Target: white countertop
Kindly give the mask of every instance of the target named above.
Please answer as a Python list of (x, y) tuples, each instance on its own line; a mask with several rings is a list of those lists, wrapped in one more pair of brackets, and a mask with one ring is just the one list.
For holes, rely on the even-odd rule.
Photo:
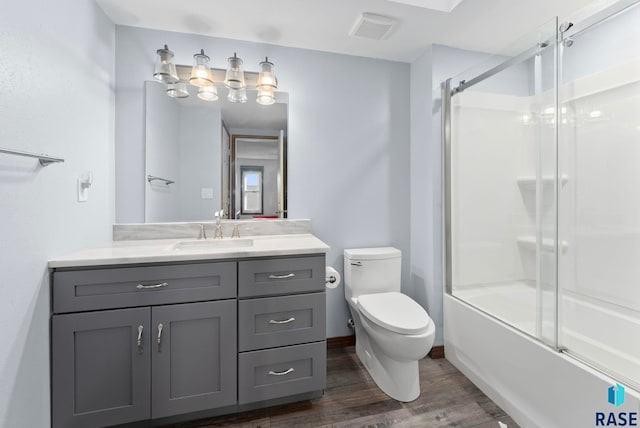
[(195, 239), (168, 239), (146, 240), (116, 241), (107, 246), (85, 250), (49, 260), (49, 268), (63, 268), (165, 262), (233, 259), (238, 258), (294, 255), (315, 254), (328, 252), (329, 246), (311, 234), (289, 234), (287, 235), (243, 236), (237, 243), (248, 245), (235, 247), (234, 239), (225, 238), (218, 243), (222, 246), (217, 249), (215, 239), (207, 239), (204, 243)]

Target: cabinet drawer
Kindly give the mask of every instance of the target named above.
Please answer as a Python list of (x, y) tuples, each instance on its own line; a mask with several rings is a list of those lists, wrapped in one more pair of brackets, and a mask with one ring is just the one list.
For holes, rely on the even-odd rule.
[(244, 300), (239, 301), (239, 339), (239, 351), (245, 351), (317, 341), (326, 339), (326, 300), (324, 292), (315, 293)]
[(247, 352), (239, 354), (239, 367), (238, 380), (239, 404), (244, 404), (261, 401), (324, 389), (326, 385), (326, 341), (301, 345), (297, 345), (267, 350)]
[(297, 293), (313, 291), (323, 291), (325, 284), (325, 255), (281, 259), (259, 260), (243, 261), (239, 262), (238, 292), (240, 297), (250, 297)]
[(53, 272), (53, 312), (59, 313), (101, 309), (118, 308), (232, 298), (236, 297), (236, 262), (224, 262), (161, 266), (154, 266)]

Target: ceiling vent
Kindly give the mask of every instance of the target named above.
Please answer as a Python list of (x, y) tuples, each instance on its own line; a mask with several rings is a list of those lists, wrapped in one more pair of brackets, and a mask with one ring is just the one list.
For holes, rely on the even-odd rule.
[(399, 3), (431, 10), (449, 13), (453, 11), (453, 9), (459, 5), (463, 0), (388, 0), (397, 3)]
[(362, 13), (349, 33), (352, 36), (377, 40), (385, 39), (391, 32), (397, 23), (398, 21), (394, 18), (386, 16), (369, 13)]

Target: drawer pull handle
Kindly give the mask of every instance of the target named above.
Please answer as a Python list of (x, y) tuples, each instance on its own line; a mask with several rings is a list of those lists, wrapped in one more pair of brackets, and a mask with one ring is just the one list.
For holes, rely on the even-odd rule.
[(287, 279), (295, 277), (295, 273), (288, 273), (290, 274), (282, 275), (269, 275), (269, 279)]
[(144, 327), (141, 325), (138, 326), (138, 331), (137, 342), (138, 352), (141, 353), (143, 352), (142, 343), (142, 335)]
[(268, 374), (274, 376), (281, 376), (289, 374), (293, 372), (294, 372), (294, 368), (289, 368), (288, 370), (281, 372), (279, 372), (269, 371)]
[(139, 289), (155, 289), (159, 288), (168, 287), (169, 284), (165, 282), (157, 284), (153, 285), (148, 285), (138, 284), (136, 288)]
[(161, 322), (158, 326), (157, 344), (157, 348), (158, 352), (162, 352), (161, 345), (161, 339), (162, 335), (163, 325)]
[(292, 317), (286, 320), (272, 320), (274, 319), (269, 320), (269, 324), (286, 324), (295, 321), (295, 319), (296, 318)]

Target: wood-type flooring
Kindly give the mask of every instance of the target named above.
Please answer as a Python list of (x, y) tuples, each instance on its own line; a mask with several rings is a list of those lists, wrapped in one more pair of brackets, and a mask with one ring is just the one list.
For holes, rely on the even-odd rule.
[(378, 428), (389, 427), (454, 427), (499, 428), (501, 422), (509, 428), (518, 428), (517, 424), (455, 368), (447, 360), (426, 358), (420, 361), (421, 397), (410, 403), (401, 403), (390, 398), (379, 390), (357, 357), (353, 346), (343, 348), (329, 349), (327, 356), (327, 388), (322, 398), (230, 415), (166, 426), (165, 428), (195, 428), (230, 427), (256, 428), (295, 427), (374, 427)]

